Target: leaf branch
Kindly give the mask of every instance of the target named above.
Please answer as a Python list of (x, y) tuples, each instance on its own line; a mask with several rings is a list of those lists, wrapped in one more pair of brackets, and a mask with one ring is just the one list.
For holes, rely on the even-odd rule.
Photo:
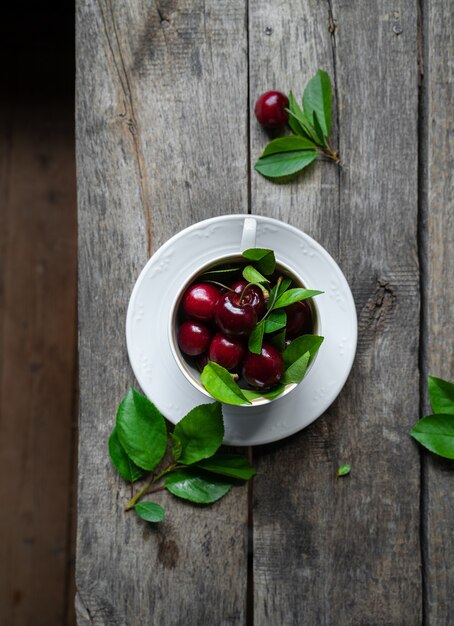
[(132, 510), (141, 498), (146, 494), (152, 492), (151, 490), (152, 486), (168, 473), (177, 469), (177, 465), (174, 463), (169, 465), (163, 470), (154, 476), (152, 478), (129, 502), (126, 506), (124, 510), (127, 511)]
[(288, 114), (288, 125), (293, 134), (273, 139), (267, 145), (255, 165), (256, 171), (268, 178), (282, 180), (289, 179), (306, 168), (317, 159), (330, 161), (340, 165), (340, 156), (330, 145), (329, 138), (331, 127), (332, 105), (332, 90), (329, 75), (324, 70), (319, 70), (309, 81), (303, 93), (302, 102), (303, 108), (299, 105), (291, 91), (289, 95), (289, 106), (286, 110)]

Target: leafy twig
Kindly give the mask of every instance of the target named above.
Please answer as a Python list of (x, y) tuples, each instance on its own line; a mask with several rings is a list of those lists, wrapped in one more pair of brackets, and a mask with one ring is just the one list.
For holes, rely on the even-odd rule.
[(152, 478), (150, 482), (145, 485), (130, 501), (125, 507), (125, 511), (128, 511), (134, 508), (136, 504), (141, 498), (144, 495), (149, 492), (150, 488), (157, 482), (167, 474), (172, 471), (176, 469), (176, 464), (170, 464), (169, 466), (159, 473)]
[(303, 94), (301, 108), (292, 93), (289, 94), (288, 123), (293, 134), (275, 139), (268, 143), (264, 151), (255, 164), (256, 171), (268, 178), (281, 180), (299, 173), (317, 159), (330, 161), (339, 164), (341, 156), (330, 146), (329, 137), (331, 129), (332, 95), (331, 81), (328, 74), (320, 69), (308, 83)]
[[(125, 507), (125, 511), (135, 510), (137, 516), (146, 521), (156, 523), (164, 519), (164, 510), (159, 504), (149, 501), (141, 501), (143, 496), (166, 489), (175, 496), (201, 504), (209, 504), (224, 496), (233, 485), (232, 478), (248, 479), (256, 473), (242, 455), (229, 455), (217, 454), (225, 435), (220, 402), (197, 406), (178, 422), (170, 436), (164, 418), (157, 408), (145, 396), (130, 388), (121, 402), (117, 413), (115, 426), (109, 439), (109, 454), (114, 465), (125, 479), (132, 482), (139, 480), (146, 471), (152, 472), (148, 481), (131, 499)], [(164, 484), (156, 484), (164, 478)]]

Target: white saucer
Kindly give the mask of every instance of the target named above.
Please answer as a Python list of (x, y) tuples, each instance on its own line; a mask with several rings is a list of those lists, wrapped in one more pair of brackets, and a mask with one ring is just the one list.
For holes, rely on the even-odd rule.
[(352, 366), (357, 343), (357, 318), (352, 294), (343, 273), (328, 252), (309, 236), (294, 227), (274, 219), (253, 215), (228, 215), (209, 219), (198, 223), (180, 232), (165, 243), (150, 259), (142, 271), (134, 287), (128, 307), (126, 325), (127, 348), (132, 368), (143, 391), (171, 422), (176, 423), (194, 406), (211, 401), (187, 381), (174, 360), (170, 349), (167, 330), (171, 304), (184, 283), (199, 267), (207, 263), (215, 256), (237, 254), (239, 250), (245, 217), (254, 217), (257, 221), (257, 234), (256, 247), (273, 249), (278, 260), (296, 269), (307, 287), (324, 291), (317, 299), (321, 323), (321, 333), (325, 338), (313, 367), (294, 391), (274, 402), (263, 406), (245, 407), (223, 406), (226, 444), (245, 446), (269, 443), (288, 436), (307, 426), (323, 413), (335, 399), (344, 385)]

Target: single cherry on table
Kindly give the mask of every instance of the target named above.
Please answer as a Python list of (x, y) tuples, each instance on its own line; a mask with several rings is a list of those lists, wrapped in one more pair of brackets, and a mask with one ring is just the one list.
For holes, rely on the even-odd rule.
[(273, 90), (260, 95), (255, 104), (255, 114), (258, 121), (263, 127), (270, 129), (281, 127), (287, 123), (288, 119), (288, 114), (286, 110), (289, 106), (289, 101), (287, 96), (281, 92)]

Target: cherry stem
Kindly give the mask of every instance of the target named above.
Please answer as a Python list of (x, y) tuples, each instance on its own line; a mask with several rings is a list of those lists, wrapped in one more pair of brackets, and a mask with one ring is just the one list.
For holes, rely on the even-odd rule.
[(338, 153), (333, 150), (332, 149), (328, 144), (326, 148), (322, 150), (322, 154), (328, 158), (328, 159), (338, 163), (340, 162), (340, 157)]
[(231, 292), (233, 292), (233, 290), (229, 287), (217, 281), (207, 279), (205, 282), (214, 284)]
[(165, 489), (165, 486), (163, 485), (161, 485), (156, 487), (152, 489), (151, 489), (146, 492), (148, 494), (156, 493), (157, 492)]
[(243, 298), (247, 289), (255, 284), (253, 283), (248, 283), (244, 288), (241, 293), (239, 300), (239, 305), (241, 305), (243, 300)]

